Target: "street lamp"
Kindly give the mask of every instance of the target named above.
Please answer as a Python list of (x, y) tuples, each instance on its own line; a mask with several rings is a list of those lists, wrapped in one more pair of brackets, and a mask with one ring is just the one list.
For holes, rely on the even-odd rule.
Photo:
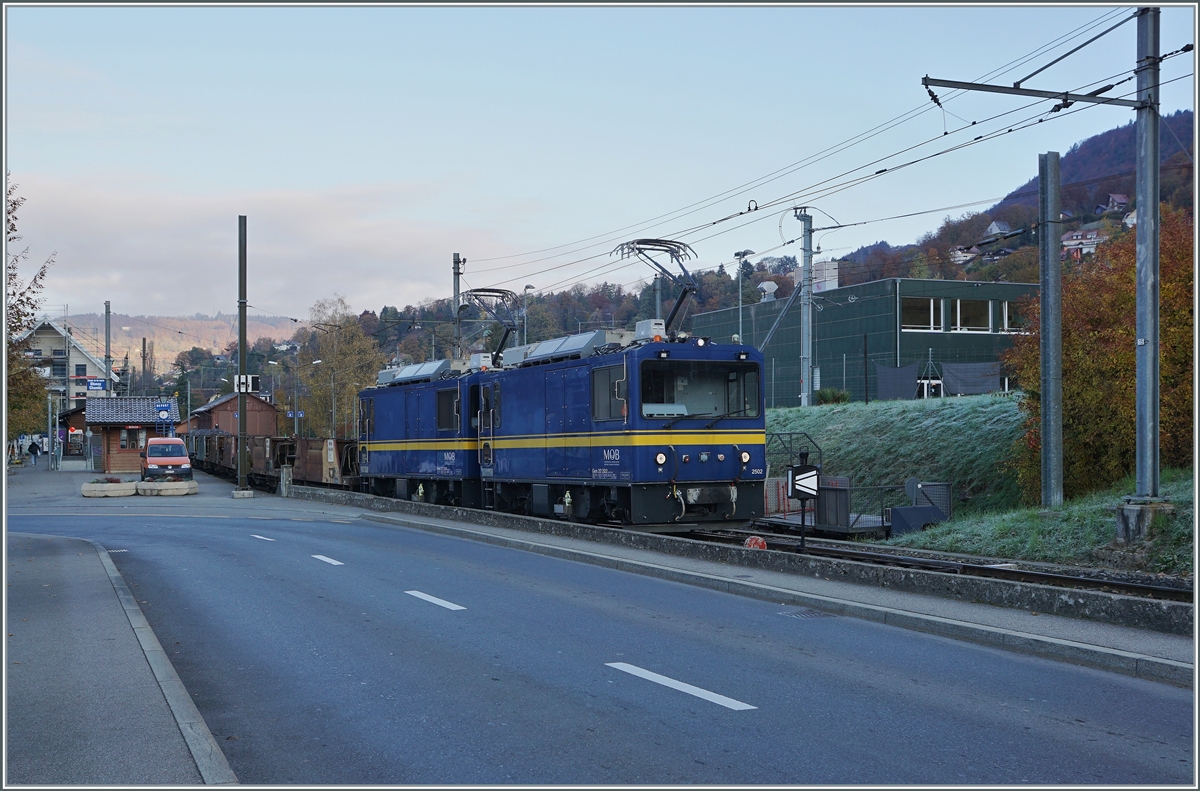
[(525, 285), (523, 292), (523, 309), (522, 313), (523, 323), (523, 338), (522, 345), (527, 345), (527, 330), (528, 326), (527, 313), (527, 300), (528, 292), (536, 287), (532, 285)]
[[(290, 370), (293, 374), (293, 389), (292, 408), (294, 423), (294, 436), (298, 436), (298, 386), (295, 368), (284, 365), (284, 371)], [(268, 360), (267, 364), (279, 366), (280, 362)]]
[(738, 262), (737, 273), (738, 311), (738, 318), (739, 334), (738, 332), (739, 343), (744, 343), (744, 338), (742, 322), (742, 271), (745, 257), (756, 254), (751, 250), (747, 249), (741, 251), (735, 252), (734, 255)]

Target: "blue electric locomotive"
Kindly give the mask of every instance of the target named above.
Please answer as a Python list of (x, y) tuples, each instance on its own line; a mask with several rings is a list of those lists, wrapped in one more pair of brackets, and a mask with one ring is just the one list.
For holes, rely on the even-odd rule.
[(766, 465), (761, 353), (752, 347), (681, 335), (666, 336), (662, 322), (640, 322), (637, 333), (601, 330), (506, 350), (502, 367), (490, 367), (478, 354), (471, 365), (442, 361), (381, 372), (379, 385), (361, 392), (360, 468), (364, 489), (378, 494), (533, 515), (646, 526), (749, 520), (762, 515)]

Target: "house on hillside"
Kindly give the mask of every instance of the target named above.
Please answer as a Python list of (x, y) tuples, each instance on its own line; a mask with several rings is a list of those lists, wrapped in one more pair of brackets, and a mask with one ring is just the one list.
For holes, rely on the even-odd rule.
[(949, 251), (949, 256), (952, 262), (957, 265), (963, 266), (974, 259), (979, 256), (981, 252), (978, 247), (974, 246), (958, 246)]
[(1128, 208), (1129, 202), (1128, 197), (1124, 194), (1109, 194), (1107, 204), (1098, 204), (1095, 208), (1094, 214), (1098, 215), (1110, 212), (1123, 212)]
[(998, 237), (1004, 234), (1010, 233), (1013, 229), (1009, 223), (1000, 221), (993, 221), (988, 227), (985, 232), (985, 237)]
[(1109, 234), (1102, 222), (1086, 224), (1078, 230), (1066, 232), (1062, 236), (1062, 244), (1060, 257), (1064, 260), (1080, 261), (1085, 256), (1093, 255), (1099, 245), (1108, 240)]
[(103, 359), (82, 345), (70, 329), (46, 316), (41, 316), (32, 329), (17, 336), (15, 340), (29, 344), (24, 354), (41, 370), (47, 381), (47, 390), (57, 396), (59, 403), (57, 412), (84, 405), (85, 399), (114, 396), (121, 378), (113, 365), (106, 384)]

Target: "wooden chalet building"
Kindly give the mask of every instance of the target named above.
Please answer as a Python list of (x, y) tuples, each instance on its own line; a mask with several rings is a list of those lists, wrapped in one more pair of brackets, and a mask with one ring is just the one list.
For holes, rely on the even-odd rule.
[[(86, 398), (84, 421), (87, 428), (93, 431), (93, 446), (99, 446), (100, 452), (94, 459), (95, 467), (108, 474), (123, 473), (139, 473), (141, 469), (140, 453), (145, 447), (147, 438), (155, 436), (170, 436), (180, 420), (176, 399), (154, 396)], [(159, 416), (154, 406), (161, 403), (170, 405), (165, 418)]]
[[(176, 431), (181, 434), (197, 431), (216, 432), (234, 435), (238, 434), (238, 393), (229, 393), (194, 410), (189, 419), (180, 423)], [(278, 413), (276, 407), (269, 401), (255, 394), (249, 393), (246, 397), (247, 419), (247, 435), (252, 436), (276, 436), (278, 432)]]

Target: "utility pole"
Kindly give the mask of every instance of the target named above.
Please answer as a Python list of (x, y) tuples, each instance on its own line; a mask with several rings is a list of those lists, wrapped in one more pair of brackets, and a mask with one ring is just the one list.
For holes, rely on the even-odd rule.
[(656, 273), (654, 282), (655, 296), (655, 319), (662, 319), (661, 283), (661, 276)]
[(146, 395), (147, 386), (146, 365), (147, 357), (146, 338), (142, 337), (141, 368), (141, 388), (140, 386), (141, 395)]
[(456, 360), (461, 358), (461, 327), (459, 309), (460, 311), (460, 278), (465, 260), (460, 258), (460, 253), (453, 253), (453, 281), (454, 301), (453, 305), (454, 317), (454, 327), (453, 358)]
[(1160, 376), (1159, 306), (1160, 299), (1159, 262), (1159, 88), (1160, 12), (1158, 8), (1141, 8), (1138, 12), (1137, 45), (1137, 82), (1139, 106), (1136, 117), (1136, 199), (1137, 203), (1136, 250), (1136, 497), (1143, 500), (1159, 498)]
[[(1163, 507), (1159, 497), (1159, 199), (1158, 95), (1160, 32), (1160, 13), (1158, 8), (1142, 7), (1105, 33), (1136, 16), (1137, 22), (1137, 98), (1133, 100), (1102, 96), (1116, 85), (1110, 85), (1087, 94), (1025, 89), (1020, 85), (1046, 68), (1039, 69), (1010, 87), (934, 79), (926, 76), (922, 81), (935, 104), (941, 104), (929, 86), (966, 90), (972, 90), (1060, 100), (1055, 111), (1077, 103), (1092, 103), (1126, 107), (1136, 110), (1136, 195), (1138, 219), (1136, 232), (1136, 493), (1118, 513), (1118, 540), (1131, 540), (1144, 537), (1146, 527), (1154, 509)], [(1046, 332), (1047, 316), (1043, 316), (1042, 333)], [(1071, 54), (1091, 42), (1094, 38), (1067, 54)]]
[(1049, 152), (1039, 156), (1039, 226), (1041, 330), (1040, 334), (1041, 440), (1041, 501), (1044, 508), (1061, 509), (1063, 498), (1062, 370), (1062, 344), (1061, 325), (1062, 311), (1060, 174), (1058, 152)]
[(812, 404), (812, 259), (813, 252), (812, 239), (812, 218), (804, 208), (797, 210), (795, 215), (802, 225), (801, 311), (801, 328), (802, 332), (801, 353), (801, 375), (802, 379), (801, 406), (808, 406)]
[(247, 416), (246, 412), (247, 366), (246, 316), (247, 298), (247, 217), (241, 214), (238, 218), (238, 282), (239, 286), (238, 313), (239, 328), (238, 335), (239, 352), (237, 385), (238, 397), (238, 433), (237, 456), (238, 491), (248, 491), (246, 461)]
[(106, 396), (111, 397), (116, 395), (111, 380), (112, 359), (111, 354), (111, 312), (110, 301), (105, 300), (105, 347), (104, 370), (105, 382)]

